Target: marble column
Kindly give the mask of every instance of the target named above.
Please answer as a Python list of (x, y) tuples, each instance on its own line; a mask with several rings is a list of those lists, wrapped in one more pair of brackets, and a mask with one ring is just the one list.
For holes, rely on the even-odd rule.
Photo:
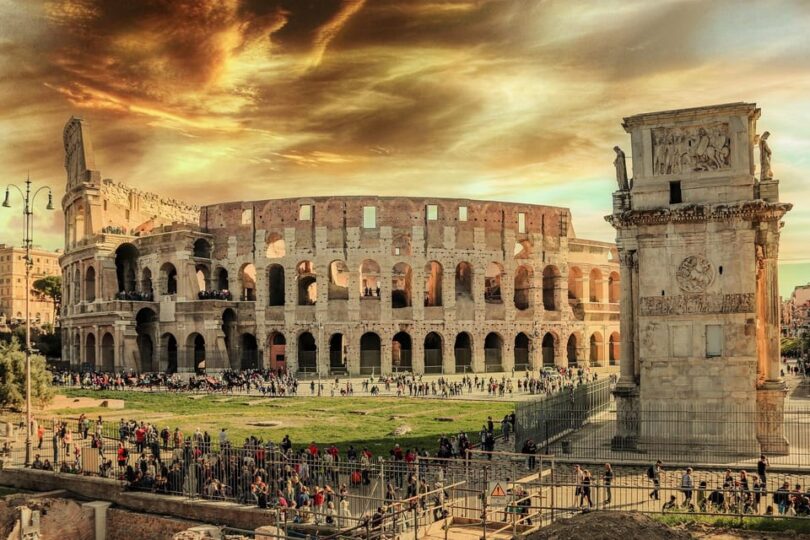
[(633, 274), (637, 259), (634, 251), (619, 250), (621, 290), (620, 307), (620, 326), (621, 340), (620, 377), (614, 392), (617, 408), (616, 432), (611, 442), (612, 448), (617, 450), (637, 447), (639, 432), (639, 391), (635, 376), (635, 338), (634, 333), (635, 325), (634, 298), (635, 294)]
[(757, 390), (757, 438), (763, 453), (784, 455), (789, 453), (789, 445), (784, 430), (784, 403), (786, 389), (781, 376), (780, 325), (779, 313), (780, 305), (778, 286), (778, 222), (767, 222), (760, 225), (757, 248), (757, 282), (756, 286), (757, 318), (758, 385)]

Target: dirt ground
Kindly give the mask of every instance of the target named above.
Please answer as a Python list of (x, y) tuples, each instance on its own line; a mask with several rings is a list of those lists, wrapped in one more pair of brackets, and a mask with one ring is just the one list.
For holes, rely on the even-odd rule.
[(685, 527), (671, 527), (658, 522), (643, 514), (632, 512), (600, 512), (596, 511), (577, 515), (569, 519), (559, 521), (527, 536), (526, 540), (558, 540), (577, 539), (600, 540), (633, 540), (637, 539), (652, 540), (758, 540), (790, 538), (795, 539), (808, 539), (810, 535), (791, 533), (771, 533), (718, 529), (700, 525)]
[[(45, 410), (83, 409), (87, 408), (106, 407), (112, 409), (123, 409), (125, 405), (124, 400), (118, 399), (98, 399), (82, 397), (69, 397), (58, 393), (46, 407)], [(105, 401), (107, 405), (102, 405)]]

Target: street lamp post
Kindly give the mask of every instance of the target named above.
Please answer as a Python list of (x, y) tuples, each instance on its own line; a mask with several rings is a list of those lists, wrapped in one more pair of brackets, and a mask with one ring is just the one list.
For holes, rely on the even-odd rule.
[(26, 177), (24, 190), (14, 184), (9, 184), (6, 189), (4, 201), (1, 205), (6, 208), (10, 208), (10, 187), (14, 187), (22, 196), (24, 203), (24, 225), (23, 246), (25, 250), (25, 315), (26, 337), (25, 345), (26, 411), (25, 466), (29, 466), (31, 462), (32, 434), (31, 395), (31, 339), (30, 316), (31, 271), (33, 264), (33, 260), (31, 256), (31, 251), (33, 244), (33, 204), (40, 191), (47, 190), (48, 198), (47, 210), (53, 210), (52, 197), (52, 192), (49, 186), (43, 186), (39, 188), (32, 194), (30, 177)]

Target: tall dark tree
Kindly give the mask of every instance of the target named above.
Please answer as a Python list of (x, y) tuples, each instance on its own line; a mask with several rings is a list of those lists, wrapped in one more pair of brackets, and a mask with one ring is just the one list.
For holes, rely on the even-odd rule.
[(33, 282), (32, 288), (34, 292), (50, 299), (54, 304), (52, 322), (53, 320), (56, 327), (57, 315), (60, 309), (62, 298), (62, 289), (61, 276), (56, 275), (52, 276), (48, 276), (38, 279)]

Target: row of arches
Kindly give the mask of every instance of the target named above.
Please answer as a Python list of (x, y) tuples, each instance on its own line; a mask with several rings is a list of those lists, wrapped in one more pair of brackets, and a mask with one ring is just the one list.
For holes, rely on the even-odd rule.
[[(242, 264), (238, 272), (238, 290), (232, 291), (228, 270), (221, 266), (214, 268), (213, 277), (208, 261), (211, 255), (211, 244), (203, 238), (194, 242), (193, 251), (198, 292), (212, 289), (237, 293), (240, 300), (256, 301), (257, 270), (253, 263)], [(154, 294), (152, 269), (143, 267), (139, 280), (137, 274), (139, 251), (132, 243), (126, 243), (119, 246), (114, 253), (118, 292), (139, 292), (149, 298)], [(568, 301), (574, 303), (583, 301), (604, 302), (604, 277), (600, 268), (591, 268), (589, 275), (588, 299), (584, 294), (584, 274), (578, 266), (571, 266), (568, 273)], [(410, 265), (401, 261), (392, 267), (390, 296), (393, 308), (410, 307), (413, 302), (413, 272)], [(315, 305), (318, 294), (318, 276), (311, 260), (303, 260), (296, 265), (296, 305)], [(358, 267), (358, 287), (361, 298), (379, 298), (384, 287), (380, 265), (372, 259), (365, 259)], [(527, 265), (519, 265), (511, 278), (513, 294), (511, 300), (517, 310), (526, 310), (532, 308), (533, 268)], [(434, 260), (424, 266), (424, 307), (443, 306), (443, 281), (444, 269), (441, 263)], [(348, 300), (350, 269), (343, 260), (334, 260), (329, 264), (327, 274), (327, 300)], [(502, 286), (506, 275), (502, 264), (491, 260), (484, 270), (483, 301), (490, 304), (503, 304)], [(84, 270), (84, 295), (80, 298), (82, 276), (76, 268), (68, 286), (74, 290), (65, 292), (74, 301), (95, 302), (97, 273), (95, 267), (91, 265)], [(476, 301), (473, 286), (474, 269), (471, 263), (462, 260), (455, 268), (454, 293), (457, 301)], [(267, 269), (268, 306), (282, 306), (286, 303), (285, 270), (281, 264), (272, 264)], [(553, 311), (562, 309), (554, 290), (559, 289), (560, 271), (555, 265), (546, 265), (542, 277), (542, 301), (544, 310)], [(178, 294), (178, 271), (172, 262), (165, 262), (160, 267), (158, 277), (158, 293), (164, 295)], [(607, 302), (617, 303), (619, 299), (619, 277), (617, 272), (611, 272), (608, 276)]]
[[(204, 373), (206, 366), (206, 341), (202, 335), (195, 332), (188, 335), (185, 341), (187, 360), (182, 366), (179, 360), (177, 338), (170, 332), (161, 333), (159, 340), (160, 362), (155, 362), (151, 330), (147, 325), (154, 324), (146, 310), (141, 310), (137, 329), (141, 372), (158, 371), (177, 372), (179, 368)], [(227, 349), (238, 349), (238, 356), (230, 358), (229, 366), (238, 369), (278, 368), (286, 366), (286, 338), (282, 332), (272, 332), (267, 341), (269, 363), (265, 366), (261, 358), (257, 339), (253, 333), (245, 332), (238, 336), (238, 347), (234, 347), (234, 332), (227, 326), (234, 322), (226, 313), (223, 317)], [(100, 359), (96, 357), (96, 334), (86, 333), (84, 362), (89, 368), (110, 371), (115, 370), (115, 341), (111, 332), (105, 332), (101, 338)], [(382, 373), (382, 343), (380, 335), (374, 332), (365, 332), (359, 340), (359, 374)], [(444, 372), (444, 338), (439, 332), (429, 332), (422, 341), (424, 374), (439, 374)], [(401, 331), (392, 336), (390, 350), (392, 371), (412, 371), (414, 342), (409, 332)], [(317, 371), (317, 343), (314, 335), (307, 330), (297, 336), (297, 370), (304, 373)], [(504, 339), (498, 332), (489, 332), (483, 342), (485, 372), (496, 372), (504, 370)], [(461, 332), (454, 338), (453, 355), (454, 369), (456, 373), (470, 372), (473, 368), (473, 336), (467, 332)], [(345, 373), (349, 371), (348, 344), (344, 333), (334, 333), (329, 338), (329, 373)], [(531, 368), (532, 339), (525, 333), (521, 332), (515, 336), (513, 344), (514, 370), (519, 371)], [(543, 366), (555, 366), (560, 340), (555, 332), (547, 332), (541, 340), (541, 356)], [(580, 347), (580, 335), (573, 332), (567, 340), (565, 354), (566, 365), (575, 366), (583, 359)], [(589, 360), (593, 363), (602, 362), (604, 344), (600, 332), (594, 332), (590, 337)], [(619, 335), (615, 332), (608, 337), (609, 365), (617, 365), (619, 357)]]

